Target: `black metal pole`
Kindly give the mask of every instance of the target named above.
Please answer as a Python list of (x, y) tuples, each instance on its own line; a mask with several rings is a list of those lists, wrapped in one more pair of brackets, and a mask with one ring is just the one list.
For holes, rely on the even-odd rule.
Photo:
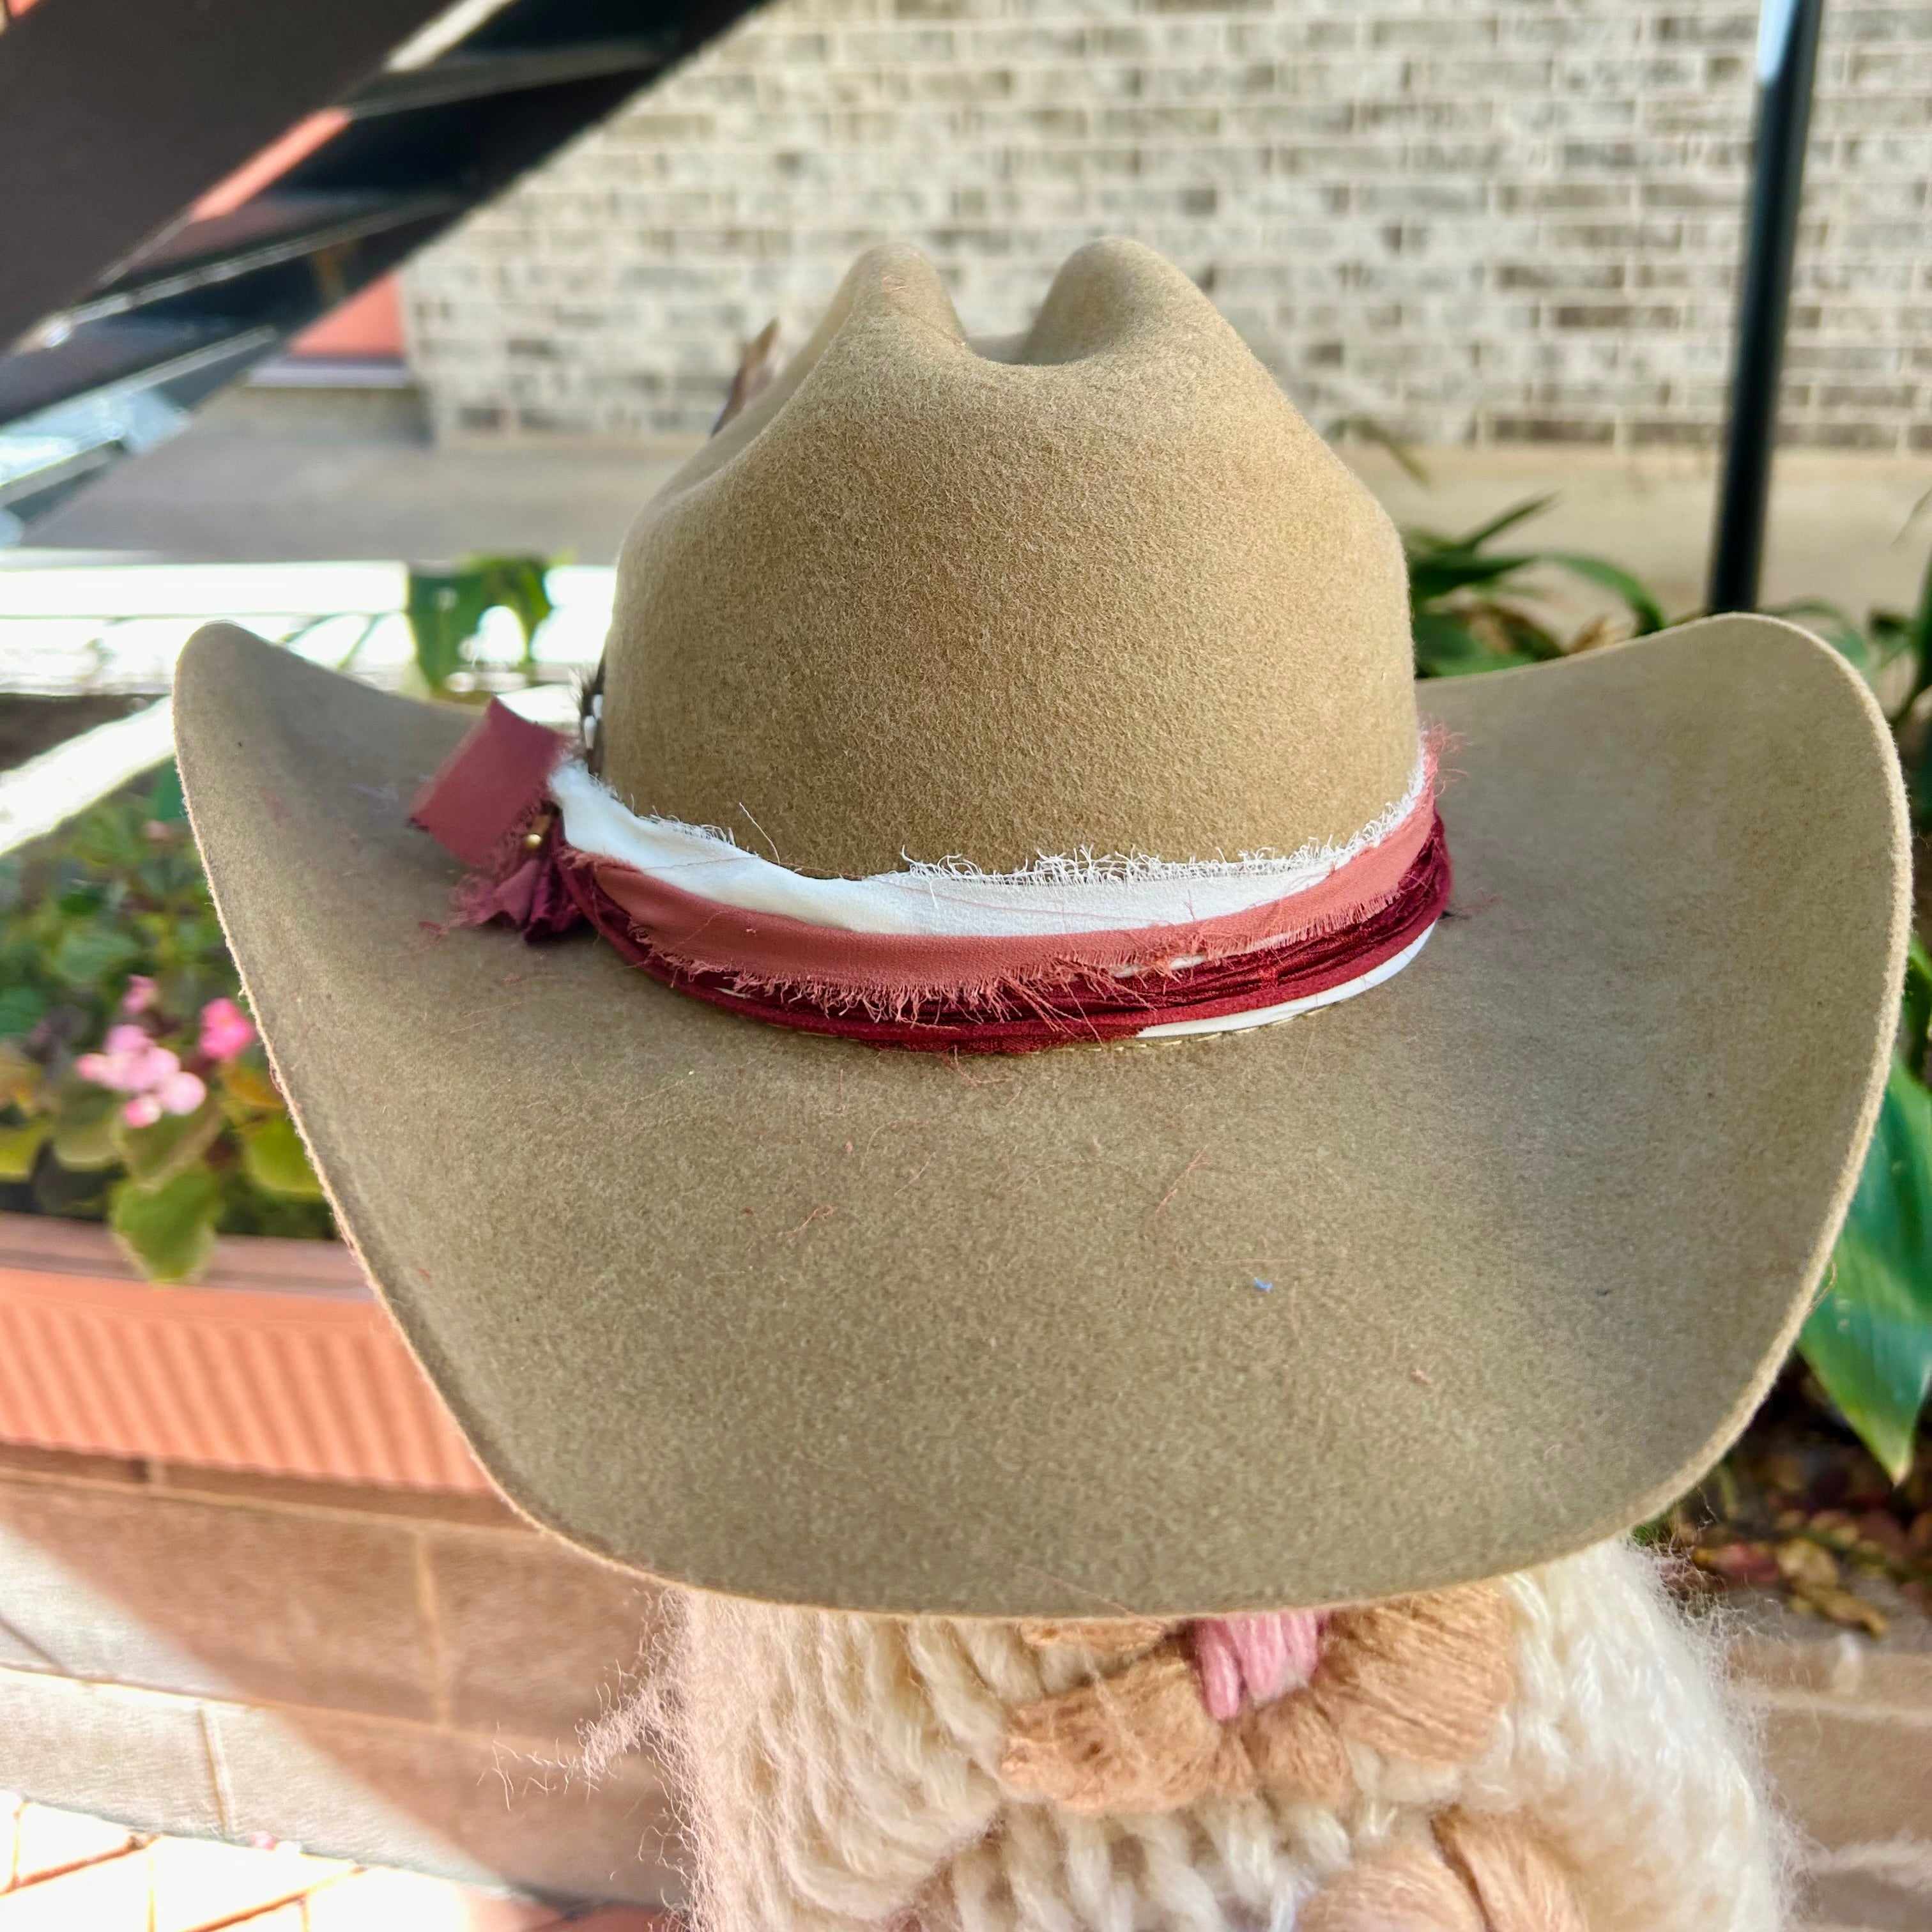
[(1761, 0), (1757, 68), (1758, 90), (1748, 225), (1738, 302), (1736, 356), (1724, 466), (1718, 506), (1708, 602), (1712, 612), (1754, 609), (1757, 598), (1772, 460), (1776, 442), (1780, 371), (1823, 0)]

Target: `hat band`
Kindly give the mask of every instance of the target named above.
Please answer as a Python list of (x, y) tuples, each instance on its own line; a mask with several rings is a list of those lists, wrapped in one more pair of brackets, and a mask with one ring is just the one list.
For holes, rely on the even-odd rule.
[(1450, 863), (1432, 798), (1433, 758), (1425, 756), (1406, 796), (1341, 849), (1180, 865), (1148, 860), (1052, 860), (1019, 874), (986, 875), (955, 866), (926, 866), (861, 880), (811, 878), (743, 851), (720, 832), (632, 814), (574, 760), (567, 741), (494, 705), (416, 801), (416, 821), (488, 875), (464, 889), (464, 916), (474, 922), (505, 916), (532, 938), (587, 922), (633, 964), (694, 998), (778, 1024), (902, 1047), (1006, 1052), (1082, 1040), (1171, 1036), (1256, 1026), (1353, 996), (1394, 976), (1419, 952), (1449, 895)]

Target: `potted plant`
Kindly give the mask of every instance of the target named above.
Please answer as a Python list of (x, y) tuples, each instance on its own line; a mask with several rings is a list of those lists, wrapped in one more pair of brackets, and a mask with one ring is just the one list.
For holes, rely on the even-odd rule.
[[(171, 764), (145, 784), (104, 799), (34, 848), (0, 858), (0, 1440), (362, 1482), (477, 1490), (488, 1484), (336, 1234), (331, 1211), (265, 1058), (214, 914)], [(536, 678), (531, 638), (550, 608), (541, 559), (478, 557), (446, 572), (412, 572), (408, 601), (419, 689), (426, 695), (479, 702), (496, 686)], [(476, 648), (484, 616), (508, 608), (524, 632), (524, 656), (506, 670)]]

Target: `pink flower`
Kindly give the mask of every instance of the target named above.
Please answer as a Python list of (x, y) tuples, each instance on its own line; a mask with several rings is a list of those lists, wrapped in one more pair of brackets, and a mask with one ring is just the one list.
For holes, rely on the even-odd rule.
[(151, 976), (134, 975), (130, 977), (119, 1010), (124, 1015), (136, 1015), (146, 1011), (153, 1006), (157, 996), (157, 983)]
[(75, 1069), (82, 1078), (115, 1091), (133, 1095), (159, 1087), (180, 1071), (178, 1056), (158, 1046), (140, 1027), (124, 1023), (110, 1028), (103, 1051), (79, 1056)]
[(224, 996), (209, 1001), (202, 1010), (199, 1046), (202, 1052), (216, 1061), (232, 1060), (247, 1048), (256, 1036), (254, 1026), (233, 1000)]
[(183, 1116), (194, 1112), (207, 1097), (207, 1089), (202, 1080), (194, 1072), (184, 1070), (172, 1074), (154, 1091), (164, 1113)]
[(140, 1027), (124, 1023), (109, 1029), (104, 1051), (80, 1055), (75, 1063), (76, 1072), (85, 1080), (129, 1096), (121, 1112), (130, 1125), (141, 1127), (154, 1125), (164, 1114), (184, 1115), (193, 1113), (206, 1100), (206, 1085), (198, 1076), (182, 1068), (178, 1054), (156, 1043)]

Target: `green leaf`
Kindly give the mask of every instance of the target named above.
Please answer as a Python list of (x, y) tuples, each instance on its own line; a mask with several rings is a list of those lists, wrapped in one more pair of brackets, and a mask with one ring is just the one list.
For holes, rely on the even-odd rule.
[(363, 625), (358, 634), (335, 667), (340, 670), (349, 670), (363, 648), (379, 628), (383, 620), (382, 614), (368, 617)]
[(201, 1158), (222, 1131), (225, 1123), (221, 1108), (211, 1098), (185, 1116), (165, 1115), (150, 1126), (133, 1127), (118, 1113), (114, 1118), (115, 1144), (130, 1178), (145, 1187), (157, 1188)]
[(70, 926), (59, 940), (50, 963), (56, 975), (73, 986), (93, 988), (110, 976), (126, 970), (140, 958), (142, 948), (129, 934), (105, 922), (90, 922)]
[(1623, 601), (1636, 621), (1638, 635), (1665, 628), (1667, 622), (1661, 608), (1649, 591), (1631, 574), (1604, 560), (1586, 554), (1553, 552), (1546, 554), (1544, 560), (1612, 592)]
[(75, 1082), (61, 1094), (52, 1118), (52, 1145), (56, 1159), (62, 1166), (72, 1171), (89, 1172), (118, 1166), (121, 1157), (116, 1134), (123, 1097), (105, 1089)]
[[(1466, 616), (1452, 608), (1446, 611), (1419, 611), (1414, 616), (1413, 624), (1418, 675), (1424, 677), (1462, 676), (1525, 664), (1556, 653), (1553, 644), (1547, 652), (1504, 648), (1472, 626)], [(1491, 611), (1503, 607), (1484, 607)]]
[(0, 1181), (16, 1184), (26, 1182), (32, 1178), (40, 1150), (51, 1132), (50, 1124), (44, 1119), (32, 1119), (22, 1124), (0, 1126)]
[(34, 987), (17, 984), (0, 988), (0, 1038), (16, 1038), (31, 1031), (46, 1012), (49, 1004), (45, 994)]
[(472, 567), (446, 572), (410, 570), (404, 611), (412, 634), (416, 667), (431, 694), (442, 694), (451, 678), (466, 665), (466, 649), (492, 602), (484, 573)]
[(1802, 1331), (1800, 1350), (1846, 1418), (1896, 1482), (1910, 1472), (1916, 1420), (1932, 1380), (1932, 1096), (1901, 1062), (1895, 1061), (1886, 1088), (1880, 1119), (1833, 1260), (1826, 1292)]
[(1556, 500), (1556, 493), (1552, 491), (1528, 500), (1514, 506), (1457, 540), (1458, 547), (1472, 550), (1516, 525), (1541, 513)]
[(1916, 655), (1915, 677), (1912, 692), (1905, 708), (1932, 682), (1932, 558), (1929, 558), (1922, 581), (1920, 595), (1906, 632), (1907, 645)]
[(1411, 600), (1418, 606), (1431, 603), (1461, 590), (1492, 583), (1535, 562), (1533, 556), (1513, 555), (1486, 556), (1460, 548), (1410, 556)]
[(1480, 613), (1492, 637), (1492, 647), (1514, 662), (1536, 662), (1548, 661), (1564, 655), (1562, 643), (1546, 626), (1520, 608), (1491, 598), (1483, 602)]
[(324, 1199), (323, 1192), (293, 1124), (286, 1114), (279, 1114), (245, 1126), (241, 1131), (243, 1168), (248, 1179), (264, 1192), (279, 1198), (314, 1201)]
[(1932, 1034), (1932, 958), (1916, 932), (1910, 936), (1901, 1007), (1900, 1053), (1907, 1066), (1923, 1079), (1929, 1034)]
[(1879, 662), (1866, 632), (1844, 607), (1828, 599), (1802, 598), (1776, 606), (1768, 614), (1784, 617), (1808, 619), (1810, 627), (1849, 662), (1869, 682)]
[(1351, 434), (1385, 452), (1414, 482), (1424, 488), (1430, 487), (1431, 477), (1410, 444), (1377, 419), (1363, 414), (1342, 418), (1328, 431), (1328, 440), (1334, 441)]
[(112, 1174), (99, 1172), (75, 1172), (64, 1168), (57, 1160), (44, 1160), (38, 1164), (31, 1183), (34, 1211), (57, 1218), (100, 1220), (106, 1218)]
[(109, 1220), (112, 1232), (137, 1267), (151, 1280), (164, 1283), (190, 1281), (205, 1268), (213, 1252), (220, 1191), (218, 1178), (205, 1163), (187, 1167), (158, 1189), (148, 1190), (132, 1180), (122, 1180), (111, 1192)]
[(26, 1110), (31, 1108), (37, 1100), (44, 1079), (44, 1070), (40, 1063), (5, 1040), (0, 1038), (0, 1105), (13, 1105)]
[(158, 770), (146, 804), (146, 817), (150, 821), (165, 824), (184, 820), (187, 815), (184, 794), (177, 764), (171, 759)]
[(282, 1097), (266, 1067), (244, 1058), (225, 1063), (218, 1072), (218, 1089), (230, 1118), (238, 1123), (260, 1114), (282, 1111)]
[(526, 642), (522, 666), (526, 673), (536, 668), (532, 647), (536, 632), (554, 610), (547, 587), (548, 565), (544, 559), (532, 555), (477, 558), (469, 560), (483, 573), (490, 604), (508, 609), (518, 621)]

